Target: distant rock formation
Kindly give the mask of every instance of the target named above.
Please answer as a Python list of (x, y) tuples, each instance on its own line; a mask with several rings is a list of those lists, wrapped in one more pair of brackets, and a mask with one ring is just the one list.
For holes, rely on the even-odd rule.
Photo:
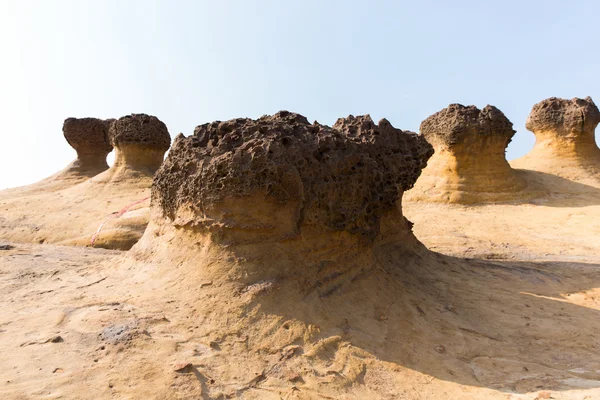
[(152, 176), (160, 166), (164, 158), (164, 154), (169, 148), (171, 140), (166, 125), (156, 117), (144, 114), (133, 114), (119, 118), (111, 126), (109, 132), (110, 143), (115, 147), (115, 160), (110, 172), (124, 173), (128, 176), (132, 174), (138, 174)]
[[(92, 118), (80, 119), (66, 119), (64, 127), (65, 138), (77, 150), (78, 158), (68, 168), (57, 175), (61, 177), (70, 176), (83, 177), (70, 185), (46, 185), (44, 191), (36, 184), (26, 202), (21, 201), (23, 188), (10, 189), (0, 193), (0, 205), (5, 211), (0, 218), (0, 239), (18, 242), (37, 242), (99, 247), (126, 250), (132, 247), (143, 234), (149, 219), (149, 196), (154, 174), (161, 164), (170, 144), (170, 138), (166, 125), (156, 117), (143, 114), (134, 114), (117, 119), (104, 121)], [(114, 164), (109, 169), (106, 163), (106, 154), (114, 146), (116, 154)]]
[(155, 173), (163, 162), (165, 153), (170, 147), (171, 139), (166, 125), (155, 116), (144, 114), (132, 114), (120, 118), (111, 123), (108, 133), (108, 137), (115, 150), (114, 164), (107, 170), (77, 187), (81, 199), (100, 191), (99, 198), (112, 203), (119, 204), (119, 208), (114, 210), (115, 219), (105, 211), (103, 215), (90, 218), (95, 225), (94, 230), (87, 228), (84, 235), (59, 242), (63, 244), (82, 245), (115, 249), (128, 249), (136, 243), (142, 235), (149, 221), (149, 203), (150, 191)]
[(413, 189), (407, 196), (407, 200), (469, 204), (484, 202), (497, 202), (514, 200), (525, 196), (524, 190), (527, 185), (510, 166), (505, 158), (505, 150), (515, 132), (513, 125), (503, 113), (495, 107), (488, 105), (481, 110), (474, 106), (465, 106), (458, 104), (451, 104), (446, 108), (430, 116), (421, 123), (420, 132), (435, 148), (435, 153)]
[(66, 172), (91, 177), (109, 168), (106, 159), (107, 155), (112, 151), (113, 147), (110, 143), (108, 136), (108, 131), (111, 124), (115, 121), (114, 119), (104, 120), (93, 118), (68, 118), (64, 121), (63, 128), (63, 133), (66, 140), (77, 151), (77, 159), (70, 164), (63, 172)]
[(526, 123), (526, 128), (536, 135), (536, 143), (533, 149), (525, 156), (510, 163), (515, 167), (558, 175), (564, 178), (575, 180), (590, 178), (600, 179), (600, 150), (596, 143), (594, 135), (595, 129), (600, 121), (600, 112), (590, 96), (584, 99), (576, 98), (569, 100), (553, 97), (534, 105)]
[(22, 187), (7, 189), (0, 192), (0, 198), (20, 197), (39, 194), (64, 189), (76, 185), (97, 175), (109, 168), (105, 158), (113, 150), (108, 137), (108, 131), (113, 119), (104, 120), (96, 118), (67, 118), (63, 125), (63, 133), (66, 140), (77, 153), (77, 158), (62, 170), (38, 182)]

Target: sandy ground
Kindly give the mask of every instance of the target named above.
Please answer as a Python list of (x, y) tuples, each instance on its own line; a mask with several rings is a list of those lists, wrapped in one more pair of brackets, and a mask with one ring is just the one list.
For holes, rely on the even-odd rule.
[(37, 189), (33, 193), (29, 187), (10, 189), (0, 192), (0, 239), (14, 242), (33, 243), (48, 243), (69, 245), (88, 246), (93, 242), (95, 247), (118, 249), (128, 249), (139, 240), (148, 222), (150, 189), (152, 178), (152, 174), (113, 167), (97, 176), (66, 188), (45, 190), (46, 186), (31, 185)]
[[(442, 255), (423, 250), (408, 258), (392, 244), (377, 251), (379, 262), (352, 278), (352, 284), (338, 284), (334, 292), (304, 293), (298, 298), (292, 281), (246, 283), (238, 288), (216, 276), (189, 269), (194, 260), (167, 262), (135, 248), (129, 253), (99, 249), (17, 244), (0, 251), (0, 300), (4, 310), (0, 317), (1, 398), (129, 398), (184, 399), (188, 398), (493, 399), (600, 399), (600, 350), (599, 346), (600, 266), (597, 237), (598, 206), (587, 206), (555, 209), (545, 205), (464, 207), (408, 203), (406, 213), (415, 223), (416, 236)], [(198, 255), (196, 265), (205, 261)]]

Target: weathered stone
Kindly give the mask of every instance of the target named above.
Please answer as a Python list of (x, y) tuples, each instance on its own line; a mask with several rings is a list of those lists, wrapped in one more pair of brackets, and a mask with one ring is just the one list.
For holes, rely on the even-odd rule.
[(451, 104), (446, 108), (430, 116), (421, 123), (420, 132), (435, 148), (435, 153), (413, 190), (406, 196), (409, 200), (468, 204), (516, 200), (537, 195), (523, 192), (527, 184), (511, 168), (505, 158), (505, 151), (515, 132), (509, 119), (496, 107), (488, 105), (481, 110), (474, 106), (465, 106), (458, 104)]
[(570, 100), (553, 97), (544, 100), (534, 105), (530, 114), (526, 122), (526, 128), (534, 133), (547, 132), (552, 132), (554, 135), (562, 137), (578, 137), (582, 135), (593, 135), (594, 131), (600, 120), (600, 112), (590, 96), (584, 99), (574, 98)]
[(128, 145), (133, 145), (146, 148), (167, 151), (170, 145), (170, 136), (166, 125), (156, 117), (144, 114), (132, 114), (120, 118), (111, 124), (110, 135), (111, 144), (116, 147), (122, 147)]
[[(333, 127), (308, 122), (303, 115), (282, 111), (274, 115), (262, 117), (256, 120), (241, 118), (223, 122), (219, 121), (198, 126), (191, 137), (177, 136), (168, 157), (155, 177), (152, 195), (153, 206), (176, 225), (187, 226), (266, 230), (272, 225), (284, 225), (293, 230), (310, 225), (356, 234), (372, 239), (378, 234), (380, 219), (384, 212), (394, 207), (404, 191), (411, 188), (434, 150), (421, 136), (394, 128), (385, 119), (376, 125), (369, 116), (350, 117), (338, 120)], [(278, 207), (285, 209), (282, 217), (287, 223), (277, 223)], [(244, 213), (244, 206), (254, 209), (254, 213)]]
[(511, 162), (514, 167), (555, 175), (571, 180), (596, 185), (600, 182), (600, 150), (595, 140), (594, 130), (600, 121), (600, 111), (589, 96), (584, 99), (576, 98), (570, 100), (552, 97), (534, 105), (526, 123), (526, 128), (534, 133), (536, 137), (536, 143), (534, 147), (527, 155)]
[(83, 174), (87, 176), (92, 176), (109, 168), (106, 159), (107, 155), (111, 152), (113, 147), (110, 143), (108, 136), (109, 127), (113, 120), (103, 120), (96, 118), (68, 118), (64, 121), (63, 128), (63, 133), (66, 140), (77, 151), (77, 159), (71, 163), (63, 173), (71, 175)]
[(420, 132), (430, 143), (449, 147), (478, 139), (479, 135), (501, 138), (500, 142), (506, 142), (505, 147), (506, 147), (516, 132), (513, 128), (513, 124), (508, 119), (500, 110), (493, 106), (488, 105), (481, 110), (472, 105), (468, 106), (464, 106), (460, 104), (450, 104), (448, 107), (430, 116), (421, 123)]
[(161, 164), (164, 158), (164, 154), (169, 148), (171, 142), (169, 133), (165, 124), (156, 117), (144, 114), (132, 114), (120, 118), (112, 123), (110, 127), (109, 134), (110, 140), (116, 150), (115, 161), (114, 168), (125, 168), (134, 171), (142, 172), (146, 174), (153, 174)]
[(110, 143), (108, 137), (108, 129), (112, 120), (103, 120), (96, 118), (68, 118), (64, 121), (63, 128), (63, 133), (68, 143), (77, 151), (78, 155), (99, 154), (106, 156), (111, 151), (113, 147)]

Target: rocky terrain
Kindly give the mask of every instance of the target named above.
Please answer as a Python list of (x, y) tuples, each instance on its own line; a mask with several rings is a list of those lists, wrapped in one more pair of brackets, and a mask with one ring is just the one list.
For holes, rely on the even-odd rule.
[[(179, 135), (153, 179), (148, 225), (139, 241), (127, 252), (46, 244), (0, 243), (0, 298), (5, 310), (0, 317), (0, 397), (10, 399), (48, 398), (207, 399), (594, 399), (600, 397), (600, 344), (598, 340), (600, 300), (600, 186), (581, 170), (582, 181), (534, 169), (513, 170), (505, 160), (504, 150), (515, 130), (500, 110), (453, 105), (423, 122), (420, 135), (392, 127), (386, 119), (374, 124), (369, 116), (349, 116), (328, 127), (287, 111), (255, 119), (242, 118), (199, 125), (189, 137)], [(158, 151), (160, 140), (130, 133), (147, 122), (163, 131), (152, 118), (135, 117), (111, 124), (111, 144), (123, 153), (110, 169), (79, 185), (79, 195), (98, 196), (95, 187), (113, 187), (152, 170), (159, 156), (138, 157), (147, 141)], [(555, 157), (556, 169), (564, 160)]]

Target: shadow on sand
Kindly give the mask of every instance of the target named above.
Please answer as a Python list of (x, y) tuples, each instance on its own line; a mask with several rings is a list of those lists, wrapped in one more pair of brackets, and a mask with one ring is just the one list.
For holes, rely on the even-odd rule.
[(554, 175), (542, 172), (527, 170), (514, 170), (518, 175), (527, 182), (529, 186), (527, 190), (539, 190), (541, 195), (535, 198), (524, 201), (514, 201), (515, 204), (527, 203), (552, 207), (580, 207), (596, 205), (600, 205), (600, 182), (598, 182), (598, 187), (580, 183)]
[(300, 321), (307, 326), (318, 325), (323, 343), (330, 343), (310, 355), (316, 364), (321, 363), (344, 379), (344, 371), (361, 370), (363, 378), (371, 365), (366, 360), (375, 358), (430, 375), (442, 380), (523, 394), (532, 391), (600, 387), (600, 312), (592, 307), (599, 307), (589, 290), (600, 287), (600, 264), (561, 262), (511, 262), (456, 258), (427, 251), (408, 256), (395, 244), (376, 248), (374, 265), (322, 279), (317, 285), (310, 288), (299, 288), (293, 278), (281, 283), (278, 290), (256, 297), (254, 305), (260, 308), (261, 319), (266, 314), (279, 316), (283, 329), (292, 321)]

